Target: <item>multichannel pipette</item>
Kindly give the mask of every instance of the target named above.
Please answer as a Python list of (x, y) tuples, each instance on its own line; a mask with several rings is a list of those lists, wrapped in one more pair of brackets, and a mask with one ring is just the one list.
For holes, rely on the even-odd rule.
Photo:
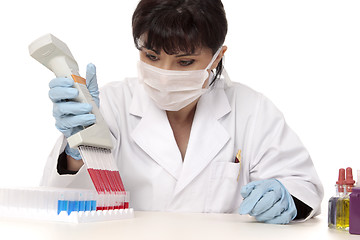
[(88, 146), (92, 146), (109, 150), (113, 148), (110, 132), (95, 102), (91, 96), (86, 86), (86, 80), (79, 75), (79, 70), (78, 65), (66, 44), (50, 34), (47, 34), (37, 39), (29, 45), (29, 51), (31, 56), (50, 70), (58, 77), (66, 77), (74, 80), (74, 87), (79, 91), (79, 95), (74, 101), (86, 103), (92, 105), (92, 112), (96, 117), (96, 123), (73, 135), (67, 138), (70, 148), (76, 148), (81, 145)]
[(87, 168), (96, 190), (99, 196), (98, 210), (105, 210), (118, 209), (128, 207), (128, 201), (123, 205), (116, 200), (118, 195), (125, 196), (125, 190), (117, 167), (114, 159), (111, 153), (113, 146), (110, 132), (95, 102), (91, 96), (86, 86), (86, 80), (79, 76), (79, 70), (76, 62), (67, 45), (52, 35), (48, 34), (34, 41), (29, 47), (30, 55), (49, 69), (54, 72), (57, 77), (66, 77), (74, 80), (74, 87), (79, 91), (79, 95), (74, 101), (87, 103), (92, 105), (92, 112), (96, 118), (95, 124), (87, 127), (75, 134), (67, 138), (70, 148), (78, 148), (84, 162)]

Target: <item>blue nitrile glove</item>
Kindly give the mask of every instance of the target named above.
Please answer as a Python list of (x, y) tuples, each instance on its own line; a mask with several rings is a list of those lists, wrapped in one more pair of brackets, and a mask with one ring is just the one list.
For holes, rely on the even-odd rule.
[[(95, 123), (95, 115), (91, 114), (92, 106), (89, 104), (70, 101), (78, 96), (78, 90), (72, 87), (74, 83), (73, 79), (60, 77), (52, 80), (49, 84), (50, 89), (49, 92), (49, 96), (53, 103), (53, 115), (56, 121), (55, 125), (57, 129), (63, 133), (66, 138), (67, 138), (83, 129), (83, 127), (88, 126)], [(96, 70), (95, 64), (87, 64), (86, 79), (86, 85), (97, 106), (99, 106), (99, 92), (97, 83)], [(65, 149), (65, 153), (78, 160), (81, 159), (80, 152), (76, 149), (71, 149), (68, 144)]]
[(264, 180), (254, 181), (242, 187), (241, 194), (244, 198), (244, 200), (240, 206), (239, 211), (240, 214), (249, 214), (252, 216), (256, 217), (257, 221), (276, 224), (286, 224), (295, 218), (297, 214), (297, 210), (294, 202), (292, 197), (286, 189), (278, 180), (274, 179)]

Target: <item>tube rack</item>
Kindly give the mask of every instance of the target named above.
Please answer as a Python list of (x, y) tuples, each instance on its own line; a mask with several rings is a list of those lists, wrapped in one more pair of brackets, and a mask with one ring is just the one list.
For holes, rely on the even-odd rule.
[[(99, 195), (95, 190), (60, 188), (39, 187), (37, 188), (0, 188), (0, 216), (4, 217), (19, 218), (54, 221), (78, 223), (106, 221), (125, 219), (134, 217), (133, 209), (128, 209), (129, 196), (127, 191), (120, 195)], [(111, 206), (114, 202), (120, 203), (119, 207)], [(98, 205), (100, 203), (103, 205), (100, 211)], [(109, 207), (104, 208), (104, 204)]]

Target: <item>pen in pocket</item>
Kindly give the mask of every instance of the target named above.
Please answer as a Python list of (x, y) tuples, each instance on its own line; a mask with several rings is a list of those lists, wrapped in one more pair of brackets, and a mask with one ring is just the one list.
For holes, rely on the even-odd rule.
[(240, 164), (239, 169), (238, 177), (237, 178), (237, 182), (239, 180), (241, 169), (241, 150), (238, 150), (237, 154), (235, 158), (235, 161), (233, 162), (238, 163)]
[(237, 154), (234, 161), (236, 163), (240, 163), (241, 161), (241, 150), (238, 150)]

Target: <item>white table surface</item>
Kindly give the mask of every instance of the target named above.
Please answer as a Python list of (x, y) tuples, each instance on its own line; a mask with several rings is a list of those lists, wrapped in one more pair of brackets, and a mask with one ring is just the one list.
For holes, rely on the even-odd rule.
[(324, 215), (311, 219), (304, 223), (292, 223), (288, 225), (276, 225), (259, 223), (249, 216), (243, 216), (236, 214), (212, 214), (190, 213), (143, 212), (137, 211), (134, 218), (115, 221), (92, 223), (79, 223), (81, 224), (25, 220), (19, 219), (0, 218), (0, 239), (25, 239), (23, 240), (35, 239), (39, 240), (44, 239), (50, 240), (91, 239), (109, 240), (114, 239), (154, 239), (158, 240), (167, 239), (177, 240), (175, 239), (201, 239), (210, 240), (214, 239), (218, 240), (223, 239), (274, 239), (278, 240), (287, 239), (295, 240), (314, 239), (328, 240), (335, 239), (360, 239), (360, 235), (352, 235), (346, 232), (328, 229), (326, 216)]

